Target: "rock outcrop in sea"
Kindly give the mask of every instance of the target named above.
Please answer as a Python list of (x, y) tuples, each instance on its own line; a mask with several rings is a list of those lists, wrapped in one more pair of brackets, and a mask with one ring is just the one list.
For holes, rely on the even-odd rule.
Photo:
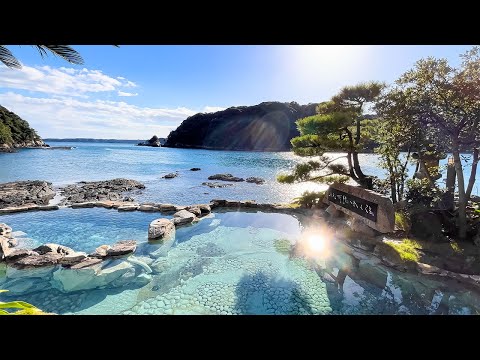
[(166, 139), (164, 138), (160, 138), (155, 135), (153, 137), (148, 140), (144, 141), (146, 142), (141, 142), (136, 145), (139, 146), (145, 146), (156, 147), (160, 147), (164, 144)]
[(53, 190), (52, 183), (44, 181), (34, 180), (36, 181), (23, 181), (4, 183), (0, 184), (0, 209), (11, 207), (18, 207), (26, 204), (47, 205), (51, 199), (55, 196), (55, 191)]
[(135, 180), (119, 178), (116, 179), (92, 182), (81, 182), (61, 188), (61, 193), (64, 197), (60, 205), (82, 203), (94, 201), (117, 201), (122, 200), (126, 201), (133, 200), (129, 197), (125, 197), (123, 193), (146, 188), (143, 184)]
[(295, 102), (286, 103), (274, 102), (264, 102), (257, 105), (249, 106), (232, 107), (225, 110), (213, 113), (200, 113), (185, 119), (176, 130), (171, 132), (163, 146), (167, 147), (188, 148), (196, 148), (226, 150), (282, 151), (288, 151), (291, 147), (290, 140), (299, 134), (294, 121), (304, 117), (314, 115), (317, 104), (300, 105)]

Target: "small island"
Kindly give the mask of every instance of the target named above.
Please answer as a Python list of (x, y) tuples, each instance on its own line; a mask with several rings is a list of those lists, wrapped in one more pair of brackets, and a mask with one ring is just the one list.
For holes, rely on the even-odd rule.
[(166, 140), (165, 138), (160, 138), (155, 135), (150, 138), (150, 139), (143, 142), (138, 143), (137, 146), (141, 146), (160, 147), (164, 145)]

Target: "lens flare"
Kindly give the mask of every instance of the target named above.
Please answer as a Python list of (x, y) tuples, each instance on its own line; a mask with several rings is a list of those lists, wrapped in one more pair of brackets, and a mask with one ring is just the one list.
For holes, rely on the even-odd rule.
[(316, 252), (322, 252), (325, 248), (325, 238), (324, 238), (319, 234), (313, 234), (308, 236), (307, 240), (306, 240), (310, 249)]
[(325, 259), (329, 257), (331, 250), (331, 239), (333, 238), (333, 234), (331, 230), (326, 226), (318, 226), (320, 227), (311, 228), (306, 230), (301, 237), (298, 244), (301, 252), (305, 257), (312, 259)]

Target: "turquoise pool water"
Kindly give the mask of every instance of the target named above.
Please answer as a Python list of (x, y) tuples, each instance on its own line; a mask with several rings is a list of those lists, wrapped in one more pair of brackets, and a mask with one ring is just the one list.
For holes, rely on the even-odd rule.
[[(369, 257), (357, 262), (346, 252), (343, 244), (333, 241), (327, 258), (315, 261), (296, 256), (288, 249), (300, 239), (305, 230), (297, 218), (285, 214), (236, 212), (214, 213), (194, 225), (177, 229), (175, 240), (161, 244), (149, 244), (145, 241), (149, 222), (160, 214), (144, 213), (119, 213), (115, 210), (99, 209), (64, 209), (53, 212), (27, 213), (31, 218), (23, 224), (24, 237), (31, 238), (30, 242), (55, 242), (71, 246), (76, 249), (91, 249), (101, 243), (111, 243), (119, 239), (136, 239), (139, 243), (136, 253), (129, 258), (106, 261), (92, 269), (74, 270), (55, 268), (25, 271), (0, 268), (0, 288), (9, 289), (9, 293), (1, 294), (2, 299), (20, 299), (28, 301), (45, 310), (62, 314), (474, 314), (480, 311), (480, 295), (458, 285), (397, 272), (386, 268)], [(16, 230), (22, 227), (22, 217), (1, 217)], [(93, 234), (102, 234), (96, 239)]]

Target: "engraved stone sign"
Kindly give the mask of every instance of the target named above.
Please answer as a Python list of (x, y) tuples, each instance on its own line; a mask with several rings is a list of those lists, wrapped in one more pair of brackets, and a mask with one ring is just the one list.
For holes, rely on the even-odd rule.
[(362, 220), (365, 224), (378, 231), (384, 233), (392, 232), (394, 229), (395, 213), (393, 204), (389, 198), (373, 191), (353, 186), (337, 183), (331, 185), (327, 191), (324, 202), (334, 205), (336, 209), (345, 213), (355, 218)]

